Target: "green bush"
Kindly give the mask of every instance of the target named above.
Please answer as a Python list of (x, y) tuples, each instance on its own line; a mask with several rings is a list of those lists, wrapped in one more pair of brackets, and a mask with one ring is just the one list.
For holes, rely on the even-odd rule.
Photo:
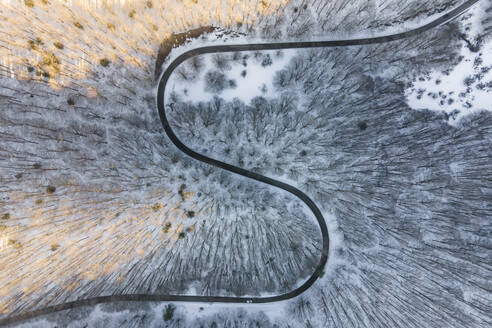
[(164, 233), (168, 233), (171, 227), (171, 223), (170, 222), (166, 222), (168, 223), (165, 223), (165, 225), (163, 229), (162, 229)]
[(35, 41), (32, 40), (28, 40), (28, 43), (31, 49), (33, 50), (37, 50), (37, 46), (35, 42)]
[(24, 4), (28, 7), (30, 8), (34, 7), (34, 3), (33, 0), (24, 0)]
[(58, 41), (56, 41), (53, 43), (55, 47), (61, 50), (62, 49), (64, 49), (64, 45), (60, 42)]
[(61, 63), (60, 60), (56, 57), (54, 53), (46, 52), (44, 52), (43, 55), (43, 65), (55, 67)]
[(164, 321), (166, 321), (166, 322), (172, 319), (174, 314), (175, 309), (174, 305), (170, 304), (166, 306), (165, 311), (164, 317)]
[(19, 249), (22, 245), (19, 241), (10, 239), (8, 241), (8, 245), (12, 246), (17, 249)]
[(185, 199), (185, 195), (184, 192), (186, 188), (186, 185), (185, 184), (181, 184), (181, 185), (179, 188), (178, 193), (181, 197), (183, 201)]
[(84, 29), (83, 25), (82, 24), (78, 22), (76, 22), (72, 23), (75, 24), (73, 25), (80, 29)]
[(99, 62), (101, 66), (105, 67), (109, 66), (110, 62), (111, 63), (108, 59), (104, 58), (102, 60), (101, 58)]
[(49, 194), (51, 194), (55, 193), (56, 189), (56, 187), (49, 185), (51, 186), (47, 186), (46, 188), (46, 192)]

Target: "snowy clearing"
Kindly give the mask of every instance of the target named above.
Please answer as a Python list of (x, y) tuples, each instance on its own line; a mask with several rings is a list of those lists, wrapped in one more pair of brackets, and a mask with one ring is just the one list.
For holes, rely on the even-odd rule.
[(450, 117), (449, 122), (454, 125), (459, 123), (460, 119), (470, 114), (485, 110), (492, 111), (492, 39), (480, 39), (483, 32), (482, 20), (486, 18), (485, 5), (478, 5), (469, 10), (465, 15), (464, 22), (467, 35), (462, 36), (464, 42), (459, 56), (460, 60), (459, 64), (444, 71), (433, 71), (415, 81), (412, 86), (406, 90), (408, 104), (414, 109), (428, 109), (439, 112), (443, 111)]
[[(220, 95), (222, 99), (230, 101), (236, 98), (248, 104), (256, 96), (271, 98), (276, 95), (273, 85), (273, 80), (276, 72), (283, 68), (295, 54), (296, 50), (283, 50), (285, 51), (242, 52), (234, 53), (202, 55), (184, 62), (174, 73), (168, 84), (167, 91), (184, 100), (194, 103), (211, 101), (214, 96)], [(198, 62), (199, 68), (193, 66)]]

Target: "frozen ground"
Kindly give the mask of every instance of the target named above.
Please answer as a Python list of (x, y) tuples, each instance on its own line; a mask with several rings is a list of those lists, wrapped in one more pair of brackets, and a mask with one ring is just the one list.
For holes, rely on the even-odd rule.
[[(80, 298), (111, 294), (142, 293), (197, 293), (207, 295), (253, 295), (279, 293), (291, 289), (312, 271), (319, 247), (319, 232), (294, 199), (275, 190), (221, 172), (182, 156), (165, 137), (156, 112), (153, 71), (158, 45), (170, 33), (210, 24), (247, 33), (246, 39), (326, 38), (397, 31), (419, 24), (462, 1), (197, 1), (147, 2), (49, 1), (0, 1), (0, 105), (0, 247), (0, 307), (4, 317)], [(415, 104), (415, 92), (425, 87), (432, 93), (471, 90), (464, 99), (475, 97), (473, 108), (491, 109), (478, 85), (488, 84), (490, 73), (474, 76), (490, 65), (491, 1), (482, 0), (478, 8), (455, 22), (421, 36), (387, 45), (292, 52), (279, 59), (271, 53), (272, 65), (262, 66), (250, 52), (246, 78), (241, 77), (242, 60), (231, 64), (226, 80), (236, 80), (236, 88), (206, 90), (207, 84), (177, 83), (173, 124), (195, 150), (279, 179), (289, 179), (314, 198), (326, 214), (334, 247), (323, 279), (304, 295), (288, 302), (265, 306), (229, 306), (217, 304), (176, 304), (170, 319), (168, 303), (120, 303), (77, 309), (38, 318), (25, 326), (203, 327), (274, 327), (414, 327), (418, 326), (487, 327), (491, 325), (490, 209), (491, 188), (491, 113), (483, 110), (468, 114), (466, 102), (455, 100), (454, 108), (460, 109), (461, 122), (439, 112), (445, 108), (436, 101)], [(466, 87), (447, 80), (477, 58), (482, 58)], [(210, 55), (197, 80), (216, 69)], [(443, 80), (440, 88), (434, 88), (436, 78)], [(184, 85), (194, 97), (185, 98)], [(260, 73), (262, 78), (242, 81)]]
[(295, 50), (283, 50), (285, 51), (245, 52), (239, 52), (232, 55), (217, 54), (197, 56), (181, 65), (168, 83), (167, 92), (174, 93), (174, 97), (180, 97), (194, 103), (210, 101), (217, 93), (223, 99), (229, 101), (236, 98), (248, 104), (255, 97), (259, 95), (270, 99), (276, 94), (273, 85), (273, 80), (275, 73), (286, 65), (296, 52)]
[(460, 61), (456, 66), (448, 67), (441, 71), (436, 70), (419, 77), (410, 88), (406, 90), (409, 104), (413, 109), (428, 109), (443, 112), (450, 116), (449, 122), (457, 125), (462, 117), (478, 111), (491, 110), (492, 96), (492, 40), (483, 37), (484, 33), (484, 27), (481, 23), (482, 20), (490, 19), (490, 12), (486, 12), (482, 7), (476, 6), (463, 18), (464, 30), (459, 37), (464, 41), (459, 56)]

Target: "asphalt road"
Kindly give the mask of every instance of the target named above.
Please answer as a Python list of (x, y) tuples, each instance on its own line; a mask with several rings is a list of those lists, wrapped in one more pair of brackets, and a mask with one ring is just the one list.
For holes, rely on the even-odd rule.
[(192, 158), (228, 171), (287, 191), (299, 198), (310, 208), (317, 220), (322, 234), (323, 244), (320, 260), (315, 270), (307, 281), (297, 288), (289, 292), (277, 296), (263, 297), (232, 297), (210, 296), (170, 295), (155, 295), (139, 294), (104, 296), (74, 301), (48, 307), (1, 320), (0, 325), (4, 325), (26, 320), (41, 315), (82, 306), (91, 306), (102, 303), (121, 301), (139, 301), (202, 302), (243, 303), (265, 303), (286, 300), (298, 296), (311, 287), (318, 278), (318, 273), (323, 271), (328, 259), (329, 247), (329, 236), (325, 221), (318, 207), (308, 196), (298, 189), (287, 184), (200, 154), (189, 148), (177, 138), (170, 125), (166, 115), (165, 94), (166, 85), (173, 71), (186, 60), (195, 56), (210, 53), (219, 53), (243, 51), (292, 49), (299, 48), (310, 48), (333, 47), (366, 45), (390, 42), (418, 35), (435, 27), (443, 24), (460, 15), (480, 0), (469, 0), (433, 21), (421, 27), (401, 33), (371, 38), (342, 40), (274, 43), (258, 44), (222, 45), (195, 48), (180, 55), (170, 64), (161, 76), (158, 87), (157, 104), (159, 115), (164, 129), (169, 138), (177, 148)]

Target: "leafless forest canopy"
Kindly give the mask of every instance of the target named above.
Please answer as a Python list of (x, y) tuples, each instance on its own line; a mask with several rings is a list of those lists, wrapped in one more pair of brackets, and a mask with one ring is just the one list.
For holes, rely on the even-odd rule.
[[(204, 18), (198, 14), (213, 2), (177, 1), (172, 3), (193, 13), (192, 19), (183, 14), (173, 21), (164, 14), (168, 4), (146, 1), (130, 6), (91, 8), (34, 0), (8, 5), (0, 1), (0, 206), (0, 318), (78, 299), (113, 294), (156, 294), (243, 295), (280, 294), (290, 290), (312, 273), (319, 259), (321, 236), (315, 222), (293, 196), (192, 160), (177, 150), (164, 134), (155, 105), (154, 65), (160, 41), (171, 32), (182, 32), (199, 24), (212, 24), (267, 39), (293, 40), (313, 37), (348, 36), (367, 31), (391, 31), (453, 8), (463, 1), (446, 0), (364, 1), (332, 0), (258, 1), (239, 13), (240, 19), (228, 12)], [(285, 316), (271, 317), (256, 309), (228, 309), (189, 316), (184, 307), (150, 303), (108, 304), (63, 312), (40, 318), (62, 326), (96, 326), (102, 322), (119, 327), (414, 327), (489, 327), (492, 323), (491, 281), (492, 115), (487, 110), (467, 116), (457, 125), (449, 125), (450, 116), (427, 109), (416, 111), (407, 106), (404, 91), (433, 70), (448, 71), (460, 62), (460, 48), (472, 47), (480, 58), (482, 45), (492, 37), (492, 2), (482, 0), (482, 30), (478, 38), (469, 27), (470, 14), (412, 39), (371, 46), (301, 50), (274, 76), (275, 98), (257, 97), (250, 103), (222, 100), (220, 92), (228, 87), (227, 73), (245, 54), (218, 55), (208, 77), (209, 92), (217, 94), (212, 101), (198, 103), (178, 95), (170, 96), (169, 118), (180, 139), (197, 152), (273, 178), (287, 178), (312, 197), (331, 221), (329, 225), (334, 247), (323, 278), (309, 291), (285, 305)], [(175, 73), (192, 80), (194, 70), (205, 70), (198, 57), (184, 63)], [(241, 1), (230, 1), (231, 13), (236, 11)], [(62, 18), (47, 19), (55, 11), (64, 12)]]

